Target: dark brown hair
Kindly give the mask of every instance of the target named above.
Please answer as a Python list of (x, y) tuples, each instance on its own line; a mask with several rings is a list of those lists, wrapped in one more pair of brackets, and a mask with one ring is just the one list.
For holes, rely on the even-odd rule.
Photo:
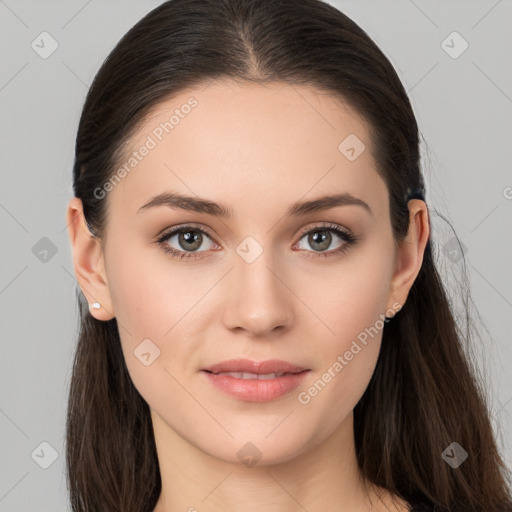
[[(124, 35), (100, 68), (87, 95), (77, 133), (73, 179), (74, 195), (82, 200), (85, 219), (93, 236), (103, 239), (108, 204), (95, 191), (115, 173), (125, 142), (138, 128), (153, 107), (187, 87), (217, 79), (311, 85), (350, 104), (370, 128), (372, 154), (389, 191), (390, 213), (395, 242), (401, 241), (409, 229), (408, 198), (426, 198), (420, 164), (418, 128), (409, 99), (392, 65), (364, 30), (337, 9), (318, 0), (170, 0), (155, 8)], [(354, 410), (354, 432), (359, 466), (368, 480), (413, 503), (421, 500), (433, 503), (438, 511), (491, 512), (511, 511), (510, 475), (498, 452), (483, 387), (464, 348), (471, 338), (458, 326), (435, 264), (431, 235), (426, 247), (422, 267), (403, 307), (384, 328), (380, 356), (367, 389)], [(161, 480), (149, 408), (132, 383), (123, 357), (116, 318), (101, 323), (91, 316), (82, 292), (77, 289), (80, 317), (80, 329), (69, 394), (66, 440), (67, 483), (74, 512), (113, 511), (152, 512), (161, 492)], [(455, 440), (470, 454), (455, 470), (440, 455)]]

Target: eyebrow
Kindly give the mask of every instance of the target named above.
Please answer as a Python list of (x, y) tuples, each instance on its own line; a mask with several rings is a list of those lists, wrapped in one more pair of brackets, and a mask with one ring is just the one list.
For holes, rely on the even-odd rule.
[[(151, 198), (149, 201), (138, 209), (137, 214), (154, 207), (163, 206), (202, 213), (222, 218), (232, 218), (234, 214), (233, 210), (225, 206), (206, 199), (169, 192), (165, 192)], [(295, 203), (290, 206), (285, 215), (288, 216), (300, 216), (341, 206), (355, 205), (363, 207), (370, 215), (374, 216), (370, 207), (366, 202), (361, 199), (356, 197), (349, 193), (342, 193), (338, 194), (322, 196), (317, 199)]]

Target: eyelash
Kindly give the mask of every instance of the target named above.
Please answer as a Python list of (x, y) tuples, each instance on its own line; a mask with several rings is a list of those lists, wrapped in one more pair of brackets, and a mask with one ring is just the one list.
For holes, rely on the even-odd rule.
[[(336, 224), (327, 224), (319, 225), (304, 231), (300, 234), (299, 241), (306, 235), (318, 231), (329, 231), (333, 232), (345, 242), (336, 249), (328, 251), (305, 251), (309, 253), (314, 252), (314, 256), (310, 255), (307, 257), (329, 257), (343, 254), (353, 245), (360, 240), (360, 238), (339, 228)], [(164, 231), (156, 241), (157, 245), (174, 258), (181, 259), (198, 259), (197, 253), (207, 251), (199, 251), (193, 252), (179, 251), (171, 247), (165, 243), (171, 236), (177, 233), (190, 231), (199, 232), (213, 240), (213, 238), (207, 231), (199, 227), (192, 225), (184, 225)]]

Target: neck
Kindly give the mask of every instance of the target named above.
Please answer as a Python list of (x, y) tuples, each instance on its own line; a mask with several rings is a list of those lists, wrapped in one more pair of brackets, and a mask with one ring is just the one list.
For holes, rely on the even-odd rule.
[(209, 511), (213, 512), (243, 510), (247, 512), (265, 511), (272, 512), (290, 512), (324, 510), (362, 512), (386, 510), (408, 511), (404, 501), (399, 508), (392, 506), (391, 495), (385, 491), (380, 493), (372, 486), (365, 486), (365, 481), (358, 467), (353, 436), (353, 414), (349, 415), (339, 428), (320, 444), (305, 451), (285, 462), (250, 467), (221, 460), (206, 453), (184, 439), (173, 430), (155, 413), (151, 410), (162, 483), (162, 488), (159, 500), (154, 512), (169, 512), (179, 510), (193, 512)]

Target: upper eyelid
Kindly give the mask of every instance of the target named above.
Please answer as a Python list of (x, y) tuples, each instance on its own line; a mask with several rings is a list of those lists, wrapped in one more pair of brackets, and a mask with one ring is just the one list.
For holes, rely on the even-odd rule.
[(316, 229), (321, 230), (319, 229), (332, 230), (338, 230), (345, 234), (350, 235), (351, 231), (344, 227), (333, 223), (326, 222), (325, 224), (320, 224), (307, 228), (305, 228), (299, 232), (299, 236), (303, 236), (308, 233), (315, 230)]
[(186, 231), (187, 228), (191, 228), (207, 234), (210, 238), (215, 239), (214, 235), (206, 228), (202, 226), (196, 225), (193, 223), (189, 223), (187, 224), (179, 225), (174, 227), (163, 230), (157, 238), (161, 240), (163, 238), (167, 238), (173, 236), (181, 231)]

